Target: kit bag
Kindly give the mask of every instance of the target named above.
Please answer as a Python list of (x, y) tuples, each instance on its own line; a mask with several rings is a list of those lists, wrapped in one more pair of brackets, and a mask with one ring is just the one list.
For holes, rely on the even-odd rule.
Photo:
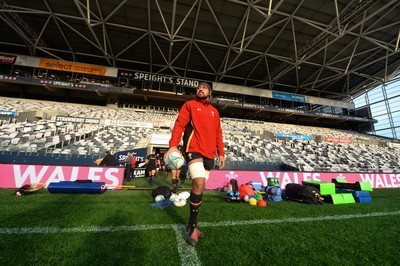
[(313, 204), (317, 205), (322, 204), (320, 193), (319, 189), (313, 186), (310, 186), (292, 183), (288, 183), (286, 186), (285, 193), (285, 198), (291, 200), (309, 204)]
[(152, 194), (153, 198), (157, 197), (159, 195), (163, 195), (166, 199), (170, 198), (170, 197), (172, 194), (171, 189), (170, 191), (169, 187), (165, 186), (160, 186), (156, 188), (152, 191)]

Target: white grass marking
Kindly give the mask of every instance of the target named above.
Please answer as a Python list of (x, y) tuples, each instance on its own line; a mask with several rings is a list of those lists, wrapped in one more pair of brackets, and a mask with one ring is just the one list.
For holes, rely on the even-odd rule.
[(400, 211), (394, 211), (392, 212), (378, 212), (362, 214), (339, 215), (329, 216), (311, 217), (297, 218), (275, 219), (270, 219), (248, 220), (229, 221), (221, 222), (212, 222), (214, 223), (207, 222), (199, 223), (199, 226), (204, 227), (232, 226), (247, 225), (264, 224), (285, 223), (308, 222), (330, 220), (340, 220), (360, 218), (374, 217), (391, 216), (396, 215), (400, 215)]
[(164, 229), (173, 229), (174, 225), (170, 224), (156, 224), (154, 225), (148, 225), (126, 226), (109, 226), (105, 227), (91, 226), (85, 226), (69, 228), (51, 227), (39, 227), (17, 228), (0, 228), (0, 234), (44, 234), (67, 233), (80, 233), (103, 232), (129, 231), (157, 230)]
[[(176, 224), (154, 224), (152, 225), (120, 226), (85, 226), (69, 228), (51, 227), (37, 227), (15, 228), (0, 228), (0, 234), (28, 234), (73, 233), (109, 232), (126, 231), (158, 230), (163, 229), (175, 229)], [(218, 227), (231, 226), (263, 224), (284, 223), (306, 222), (330, 220), (338, 220), (362, 218), (372, 217), (391, 216), (400, 215), (400, 211), (393, 211), (391, 212), (378, 212), (362, 214), (337, 215), (331, 216), (310, 217), (298, 218), (274, 219), (244, 220), (217, 222), (200, 222), (198, 226), (205, 227)]]
[[(16, 228), (0, 228), (0, 234), (20, 234), (39, 234), (72, 233), (112, 232), (123, 231), (135, 231), (150, 230), (171, 229), (175, 231), (179, 253), (181, 260), (181, 265), (201, 265), (201, 261), (197, 255), (195, 248), (188, 245), (185, 241), (185, 225), (178, 224), (156, 224), (152, 225), (122, 226), (109, 226), (105, 227), (93, 226), (84, 226), (71, 228), (49, 227), (38, 227)], [(244, 220), (232, 221), (216, 222), (212, 223), (208, 222), (199, 223), (199, 226), (204, 227), (215, 227), (236, 226), (262, 224), (287, 223), (307, 222), (333, 220), (340, 220), (361, 218), (376, 217), (391, 216), (400, 215), (400, 211), (394, 211), (390, 212), (378, 212), (362, 214), (337, 215), (331, 216), (310, 217), (298, 218), (274, 219)]]
[(194, 247), (191, 246), (187, 244), (185, 240), (186, 234), (186, 226), (181, 224), (174, 226), (174, 230), (176, 234), (178, 252), (180, 256), (181, 260), (181, 265), (196, 266), (200, 266), (201, 262)]

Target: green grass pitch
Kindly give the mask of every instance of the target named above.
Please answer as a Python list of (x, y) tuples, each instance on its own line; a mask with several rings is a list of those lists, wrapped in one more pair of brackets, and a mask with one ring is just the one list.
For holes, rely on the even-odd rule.
[[(184, 226), (188, 220), (189, 205), (161, 210), (150, 206), (153, 202), (150, 190), (133, 190), (107, 191), (102, 194), (91, 195), (83, 194), (51, 194), (44, 189), (33, 195), (15, 197), (15, 189), (0, 189), (0, 203), (2, 208), (0, 216), (0, 265), (220, 265), (400, 265), (400, 189), (377, 189), (371, 192), (372, 203), (340, 205), (323, 204), (319, 206), (307, 205), (291, 201), (275, 202), (268, 202), (265, 208), (254, 206), (244, 203), (228, 203), (224, 192), (209, 191), (205, 192), (203, 205), (199, 214), (199, 227), (206, 233), (206, 238), (201, 240), (196, 248), (189, 247), (184, 240)], [(146, 179), (137, 179), (127, 184), (149, 189)], [(169, 184), (171, 180), (158, 177), (155, 186)]]

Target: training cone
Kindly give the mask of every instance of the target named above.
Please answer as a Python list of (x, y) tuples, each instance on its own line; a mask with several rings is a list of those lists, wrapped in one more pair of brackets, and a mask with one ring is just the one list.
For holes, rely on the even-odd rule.
[(267, 204), (265, 200), (261, 199), (257, 201), (257, 206), (264, 207), (266, 207)]

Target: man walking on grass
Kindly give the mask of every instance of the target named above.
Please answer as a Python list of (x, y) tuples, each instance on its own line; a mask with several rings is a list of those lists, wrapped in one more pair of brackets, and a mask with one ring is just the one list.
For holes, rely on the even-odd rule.
[(125, 165), (125, 175), (124, 180), (127, 181), (131, 181), (132, 164), (133, 158), (131, 151), (130, 153), (129, 151), (124, 161)]
[(184, 132), (183, 141), (183, 151), (186, 155), (186, 159), (189, 172), (192, 178), (192, 189), (190, 195), (190, 215), (187, 227), (187, 243), (194, 246), (198, 243), (199, 238), (204, 238), (204, 234), (197, 228), (197, 218), (202, 201), (205, 183), (209, 175), (209, 171), (213, 168), (215, 155), (218, 154), (220, 166), (220, 169), (224, 168), (224, 150), (222, 136), (222, 131), (219, 113), (216, 108), (212, 106), (209, 98), (211, 91), (211, 87), (209, 83), (202, 82), (196, 90), (196, 98), (184, 104), (181, 109), (175, 123), (169, 143), (169, 148), (165, 155), (165, 159), (172, 151), (178, 151), (178, 146)]
[(147, 170), (149, 174), (149, 184), (152, 185), (154, 184), (154, 180), (156, 175), (157, 170), (157, 161), (156, 150), (154, 149), (152, 149), (152, 153), (148, 155), (145, 161), (145, 163), (147, 166)]

